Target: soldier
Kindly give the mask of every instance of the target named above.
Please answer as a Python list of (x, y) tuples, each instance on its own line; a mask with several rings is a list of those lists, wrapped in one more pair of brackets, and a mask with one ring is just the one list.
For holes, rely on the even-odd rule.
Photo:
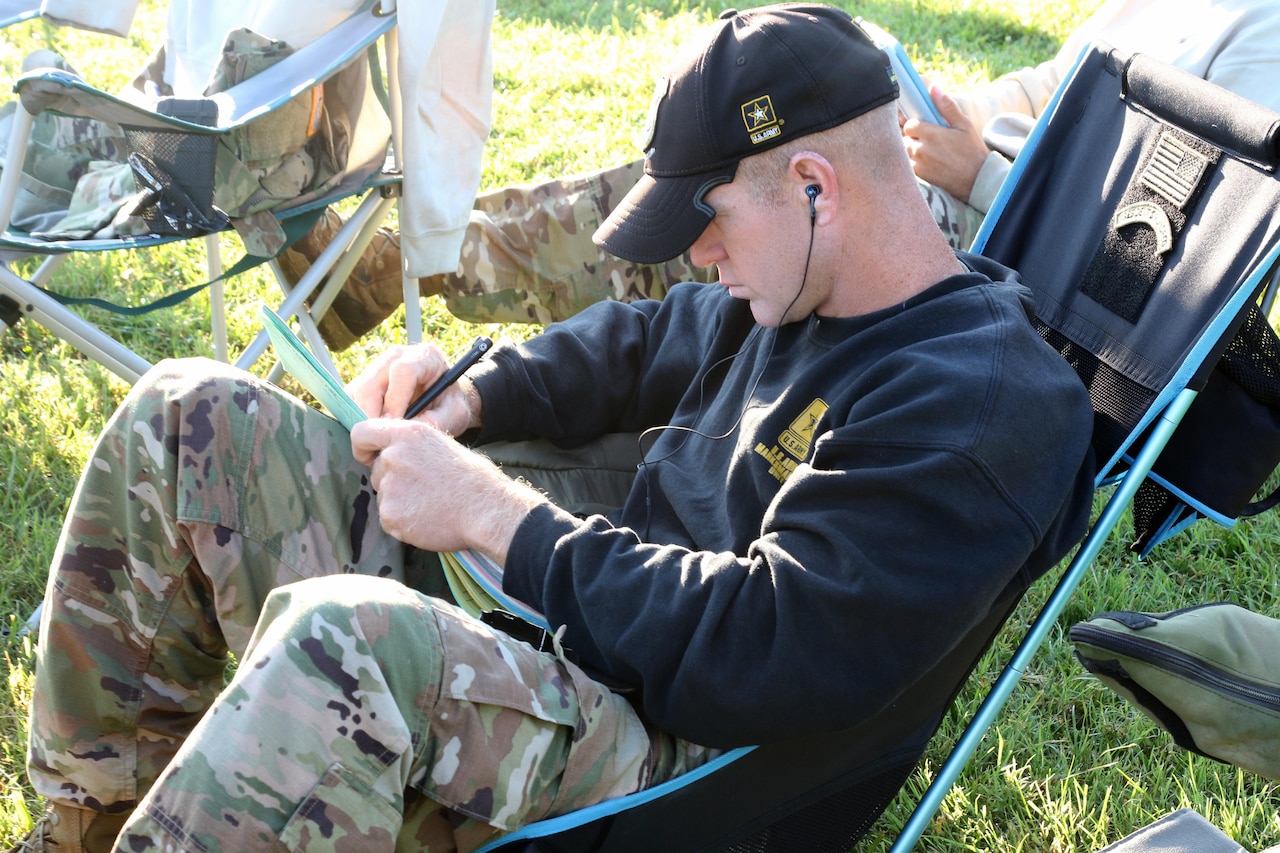
[[(935, 721), (942, 708), (891, 707), (1001, 601), (1053, 566), (1083, 534), (1092, 500), (1091, 407), (1081, 382), (1029, 323), (1030, 294), (1009, 269), (950, 249), (921, 197), (900, 139), (889, 61), (847, 14), (828, 6), (781, 5), (725, 14), (670, 71), (651, 118), (646, 171), (594, 235), (607, 252), (645, 264), (682, 255), (718, 271), (720, 284), (681, 283), (660, 300), (603, 301), (519, 347), (500, 346), (413, 421), (403, 417), (410, 401), (447, 367), (435, 346), (391, 347), (348, 386), (367, 419), (350, 431), (254, 377), (201, 360), (162, 363), (141, 381), (105, 430), (78, 487), (51, 572), (32, 706), (29, 775), (51, 807), (25, 849), (88, 850), (472, 850), (503, 830), (670, 780), (731, 747), (855, 727), (886, 711)], [(610, 513), (576, 515), (472, 448), (532, 436), (579, 448), (609, 434), (646, 433)], [(435, 555), (468, 548), (503, 568), (503, 588), (556, 626), (540, 650), (451, 605)], [(224, 688), (228, 652), (240, 663)]]
[(1068, 78), (1083, 48), (1098, 40), (1129, 52), (1149, 55), (1273, 109), (1280, 109), (1280, 94), (1273, 82), (1280, 69), (1280, 57), (1273, 48), (1280, 35), (1280, 4), (1262, 0), (1108, 0), (1075, 30), (1052, 59), (1008, 74), (973, 91), (951, 95), (933, 86), (932, 95), (948, 127), (915, 120), (904, 123), (905, 144), (922, 188), (940, 226), (958, 248), (968, 248), (995, 199), (1023, 142), (1060, 84)]

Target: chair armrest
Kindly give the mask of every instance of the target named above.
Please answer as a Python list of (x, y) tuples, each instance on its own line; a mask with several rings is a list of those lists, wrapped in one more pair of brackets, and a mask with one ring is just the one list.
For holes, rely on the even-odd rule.
[(212, 97), (219, 105), (218, 128), (237, 127), (288, 102), (299, 92), (309, 89), (322, 82), (362, 54), (396, 24), (396, 14), (380, 14), (378, 1), (374, 0), (314, 41), (263, 71)]
[(313, 42), (256, 75), (210, 98), (217, 106), (217, 123), (210, 127), (164, 115), (95, 87), (73, 73), (55, 69), (36, 70), (20, 76), (13, 87), (26, 111), (33, 115), (50, 110), (66, 115), (91, 118), (153, 130), (176, 130), (205, 135), (224, 134), (287, 103), (300, 92), (318, 85), (360, 55), (396, 24), (396, 16), (379, 14), (379, 3), (374, 0)]
[(40, 69), (19, 76), (13, 86), (25, 111), (33, 116), (48, 111), (70, 116), (88, 118), (153, 130), (179, 130), (202, 134), (215, 135), (224, 131), (220, 128), (203, 126), (164, 115), (95, 87), (73, 73), (57, 69)]

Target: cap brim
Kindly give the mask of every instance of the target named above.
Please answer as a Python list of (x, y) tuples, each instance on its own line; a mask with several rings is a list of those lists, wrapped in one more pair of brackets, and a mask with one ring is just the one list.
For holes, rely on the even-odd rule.
[(712, 187), (732, 180), (737, 164), (733, 163), (721, 170), (691, 176), (654, 178), (648, 174), (643, 175), (596, 231), (592, 238), (596, 244), (618, 257), (638, 263), (662, 263), (677, 257), (689, 249), (709, 224), (714, 215), (713, 211), (701, 202), (701, 197)]

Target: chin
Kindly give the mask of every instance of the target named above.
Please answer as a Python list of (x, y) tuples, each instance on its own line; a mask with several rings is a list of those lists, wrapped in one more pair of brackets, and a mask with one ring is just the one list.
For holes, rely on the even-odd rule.
[(780, 326), (780, 320), (775, 311), (771, 310), (766, 306), (759, 306), (758, 303), (752, 303), (751, 308), (752, 314), (757, 324), (765, 327), (774, 328)]

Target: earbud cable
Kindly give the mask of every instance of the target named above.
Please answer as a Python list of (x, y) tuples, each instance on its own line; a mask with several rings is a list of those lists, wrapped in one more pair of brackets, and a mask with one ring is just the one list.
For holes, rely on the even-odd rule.
[[(644, 537), (647, 542), (649, 536), (649, 524), (651, 513), (651, 491), (648, 487), (649, 466), (659, 464), (668, 460), (683, 449), (690, 437), (696, 436), (714, 441), (722, 440), (732, 435), (738, 428), (750, 405), (755, 392), (772, 356), (777, 334), (777, 329), (769, 344), (769, 349), (760, 371), (756, 376), (741, 410), (732, 425), (724, 432), (718, 435), (707, 434), (694, 428), (669, 424), (647, 428), (636, 438), (641, 454), (640, 468), (646, 480), (646, 523)], [(672, 430), (685, 433), (684, 440), (661, 458), (651, 461), (644, 458), (643, 442), (651, 434), (665, 430)], [(699, 399), (698, 408), (693, 419), (695, 423), (702, 412), (705, 401), (705, 385), (711, 373), (721, 365), (738, 357), (764, 327), (756, 326), (744, 341), (738, 351), (715, 362), (705, 371), (699, 383)], [(811, 260), (816, 228), (815, 223), (811, 217), (810, 238), (800, 286), (779, 320), (778, 329), (782, 326), (787, 315), (800, 298), (806, 283)]]

